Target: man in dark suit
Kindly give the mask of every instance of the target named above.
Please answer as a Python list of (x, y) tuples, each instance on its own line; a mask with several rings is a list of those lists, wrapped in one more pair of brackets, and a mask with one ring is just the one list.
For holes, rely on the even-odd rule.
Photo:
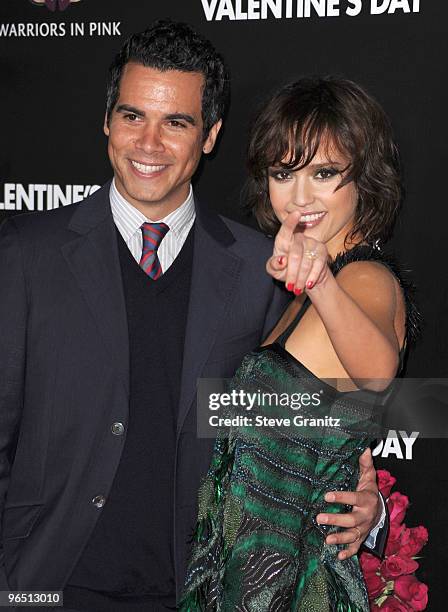
[[(160, 610), (174, 607), (182, 588), (188, 556), (188, 542), (195, 524), (197, 487), (209, 464), (213, 441), (196, 437), (196, 379), (232, 376), (243, 355), (259, 343), (274, 324), (289, 297), (264, 273), (265, 262), (271, 253), (272, 243), (260, 234), (208, 211), (195, 202), (190, 183), (202, 154), (212, 151), (219, 133), (227, 97), (227, 76), (221, 59), (210, 43), (182, 24), (160, 22), (128, 40), (111, 67), (105, 126), (114, 179), (84, 202), (58, 210), (10, 219), (2, 226), (0, 245), (0, 316), (3, 321), (0, 354), (0, 472), (4, 587), (13, 590), (64, 590), (65, 607), (77, 610)], [(351, 516), (338, 515), (330, 522), (356, 527), (336, 536), (356, 549), (378, 513), (374, 472), (367, 462)]]

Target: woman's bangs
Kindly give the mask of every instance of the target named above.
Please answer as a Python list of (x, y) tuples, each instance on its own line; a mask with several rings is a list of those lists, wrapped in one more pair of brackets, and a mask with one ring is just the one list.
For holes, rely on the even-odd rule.
[(316, 155), (319, 150), (330, 160), (335, 149), (345, 156), (347, 155), (337, 130), (333, 130), (330, 126), (326, 118), (320, 117), (318, 113), (314, 113), (304, 121), (296, 122), (294, 127), (288, 129), (287, 136), (282, 138), (281, 146), (277, 147), (275, 161), (269, 165), (278, 165), (289, 170), (299, 170), (309, 165)]

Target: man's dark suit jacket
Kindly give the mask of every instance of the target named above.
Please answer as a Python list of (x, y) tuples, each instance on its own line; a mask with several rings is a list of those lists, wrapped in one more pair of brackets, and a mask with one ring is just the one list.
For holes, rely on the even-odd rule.
[[(56, 590), (64, 587), (102, 511), (91, 501), (99, 495), (107, 498), (123, 449), (124, 436), (112, 435), (112, 423), (128, 423), (129, 363), (128, 331), (115, 227), (109, 204), (109, 183), (83, 202), (53, 211), (17, 217), (6, 221), (0, 231), (0, 319), (2, 326), (0, 341), (0, 509), (3, 513), (1, 536), (3, 545), (4, 577), (11, 590)], [(183, 585), (188, 555), (188, 542), (196, 520), (196, 498), (200, 481), (209, 466), (213, 441), (196, 438), (195, 388), (198, 377), (231, 377), (244, 354), (256, 346), (275, 323), (288, 298), (265, 273), (265, 262), (271, 253), (272, 243), (259, 233), (199, 208), (194, 233), (194, 255), (178, 415), (174, 489), (174, 558), (178, 595)]]

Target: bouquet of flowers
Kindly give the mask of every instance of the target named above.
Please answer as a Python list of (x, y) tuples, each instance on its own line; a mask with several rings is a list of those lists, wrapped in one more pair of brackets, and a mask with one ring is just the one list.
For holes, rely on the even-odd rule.
[(417, 579), (414, 573), (419, 566), (417, 555), (428, 540), (428, 533), (426, 528), (422, 526), (410, 528), (403, 522), (409, 503), (408, 497), (398, 492), (390, 493), (396, 479), (386, 470), (378, 470), (378, 485), (381, 492), (386, 499), (390, 516), (390, 529), (385, 553), (385, 557), (382, 561), (371, 554), (364, 552), (359, 556), (368, 591), (371, 610), (375, 612), (396, 612), (421, 611), (426, 609), (428, 598), (428, 587)]

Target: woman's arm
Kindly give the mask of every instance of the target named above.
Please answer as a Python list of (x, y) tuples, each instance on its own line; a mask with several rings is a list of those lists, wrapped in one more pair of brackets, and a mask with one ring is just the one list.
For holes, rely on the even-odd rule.
[(273, 257), (268, 261), (267, 270), (275, 278), (283, 281), (289, 290), (299, 294), (306, 291), (324, 327), (333, 351), (348, 376), (359, 386), (380, 390), (386, 387), (395, 374), (398, 366), (399, 342), (395, 328), (396, 308), (404, 308), (404, 302), (393, 275), (382, 264), (371, 261), (351, 262), (334, 277), (328, 265), (328, 253), (325, 245), (300, 233), (294, 233), (300, 214), (292, 213), (284, 222), (276, 237)]
[(399, 346), (394, 326), (395, 314), (397, 306), (395, 282), (390, 272), (383, 266), (375, 262), (364, 261), (348, 264), (335, 278), (329, 270), (324, 281), (317, 284), (307, 292), (324, 326), (338, 358), (350, 378), (361, 387), (369, 386), (369, 380), (378, 391), (386, 387), (397, 371), (398, 363)]

